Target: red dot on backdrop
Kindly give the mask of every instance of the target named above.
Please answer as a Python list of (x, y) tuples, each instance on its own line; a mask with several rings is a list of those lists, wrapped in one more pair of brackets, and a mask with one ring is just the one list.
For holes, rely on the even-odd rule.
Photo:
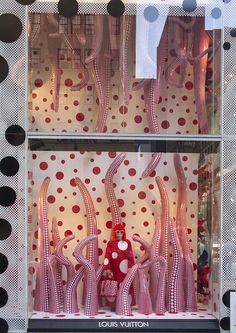
[(162, 121), (161, 126), (163, 129), (167, 129), (171, 126), (170, 125), (169, 121), (165, 120), (163, 121)]
[(194, 182), (192, 182), (192, 184), (191, 182), (189, 186), (190, 190), (192, 190), (193, 191), (197, 189), (197, 184)]
[(57, 172), (56, 175), (56, 177), (58, 180), (62, 180), (64, 177), (64, 173), (62, 172)]
[(65, 238), (66, 237), (69, 236), (73, 234), (71, 230), (66, 230), (64, 233)]
[(128, 112), (128, 108), (126, 106), (122, 106), (119, 108), (119, 112), (122, 114), (126, 114)]
[(131, 176), (135, 176), (136, 174), (136, 170), (134, 168), (130, 168), (128, 171), (128, 174)]
[(193, 89), (193, 83), (191, 81), (187, 81), (189, 82), (186, 82), (185, 87), (188, 91), (189, 90)]
[(140, 191), (138, 194), (139, 199), (145, 199), (146, 197), (146, 193), (144, 191)]
[(124, 200), (123, 199), (119, 199), (117, 200), (118, 202), (119, 207), (123, 207), (124, 205)]
[(100, 257), (103, 253), (103, 250), (100, 248), (98, 248), (98, 254)]
[(60, 212), (62, 212), (66, 209), (62, 206), (60, 206), (59, 209)]
[(74, 187), (76, 187), (76, 183), (74, 178), (73, 177), (70, 181), (70, 185)]
[(83, 228), (83, 226), (82, 225), (78, 225), (77, 228), (78, 230), (82, 230)]
[(116, 156), (116, 152), (109, 152), (108, 155), (110, 158), (115, 158)]
[(107, 221), (106, 224), (106, 226), (108, 229), (112, 229), (112, 221)]
[(72, 208), (73, 213), (79, 213), (80, 211), (80, 207), (78, 205), (74, 205)]
[(51, 196), (48, 196), (47, 201), (50, 203), (54, 203), (55, 201), (55, 197), (53, 195), (49, 195)]
[(147, 227), (149, 226), (149, 222), (148, 221), (144, 221), (143, 224), (146, 228)]
[(169, 179), (169, 177), (168, 176), (164, 176), (163, 179), (163, 180), (167, 182)]
[(94, 167), (93, 169), (93, 173), (96, 175), (100, 174), (101, 171), (99, 167)]
[(135, 123), (139, 123), (138, 124), (142, 122), (142, 117), (140, 115), (136, 115), (134, 119)]
[(41, 162), (39, 166), (41, 170), (47, 170), (48, 168), (48, 164), (45, 162)]
[(184, 126), (186, 122), (187, 121), (183, 118), (179, 118), (178, 120), (178, 124), (181, 126)]
[(77, 121), (83, 121), (84, 119), (85, 118), (83, 113), (77, 113), (76, 116)]
[(65, 86), (70, 87), (73, 85), (73, 81), (70, 79), (66, 79), (65, 82)]

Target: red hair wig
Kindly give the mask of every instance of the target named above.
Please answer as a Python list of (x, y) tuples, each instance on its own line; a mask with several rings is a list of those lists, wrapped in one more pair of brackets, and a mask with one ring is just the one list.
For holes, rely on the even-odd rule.
[(116, 231), (121, 230), (124, 232), (123, 236), (123, 240), (126, 240), (126, 233), (125, 228), (123, 224), (116, 224), (112, 231), (112, 240), (116, 240)]

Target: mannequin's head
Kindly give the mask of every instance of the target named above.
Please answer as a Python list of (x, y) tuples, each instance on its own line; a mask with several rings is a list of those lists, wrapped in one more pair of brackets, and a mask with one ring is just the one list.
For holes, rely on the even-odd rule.
[(118, 224), (113, 228), (112, 239), (115, 240), (119, 241), (122, 240), (126, 240), (126, 235), (125, 228), (123, 224)]

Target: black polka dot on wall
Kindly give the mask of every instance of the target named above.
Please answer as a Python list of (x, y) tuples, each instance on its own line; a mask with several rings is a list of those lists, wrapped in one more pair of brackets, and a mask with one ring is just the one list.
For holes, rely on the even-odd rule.
[(11, 224), (6, 220), (4, 219), (0, 219), (0, 240), (4, 240), (8, 238), (11, 234), (12, 230)]
[(0, 307), (1, 307), (5, 306), (8, 300), (8, 295), (5, 289), (0, 287)]
[(223, 42), (223, 46), (224, 50), (229, 50), (231, 46), (229, 42), (225, 42), (224, 44)]
[(0, 205), (2, 205), (4, 207), (8, 207), (14, 204), (14, 203), (16, 199), (16, 192), (10, 187), (6, 186), (2, 186), (1, 188), (0, 186)]
[(4, 273), (7, 269), (8, 265), (8, 260), (6, 256), (4, 254), (0, 253), (0, 274)]
[(230, 330), (230, 317), (225, 317), (221, 319), (220, 322), (220, 327), (225, 330)]
[(224, 305), (230, 308), (230, 294), (231, 292), (235, 292), (236, 290), (227, 290), (229, 291), (225, 292), (222, 298), (222, 300)]
[(72, 17), (76, 15), (78, 11), (78, 4), (76, 0), (59, 0), (58, 5), (58, 10), (59, 14), (65, 17)]
[(1, 55), (0, 57), (0, 83), (4, 81), (8, 75), (9, 69), (9, 67), (7, 62)]
[(236, 37), (236, 28), (234, 28), (230, 30), (230, 33), (231, 37)]
[(20, 19), (16, 16), (12, 14), (3, 14), (1, 15), (0, 16), (0, 40), (7, 43), (11, 43), (17, 40), (20, 36), (23, 28)]
[(195, 0), (184, 0), (182, 4), (183, 9), (187, 12), (193, 12), (197, 7), (197, 1)]
[(7, 333), (9, 328), (8, 325), (7, 321), (4, 319), (0, 318), (0, 332), (3, 333)]
[(124, 3), (120, 0), (110, 0), (107, 6), (107, 10), (108, 14), (114, 17), (118, 17), (122, 16), (125, 10), (125, 6)]
[(16, 0), (19, 4), (24, 5), (30, 5), (34, 3), (35, 2), (37, 1), (35, 0)]
[(12, 145), (14, 146), (18, 146), (22, 144), (25, 140), (25, 132), (23, 128), (21, 126), (17, 125), (10, 125), (12, 126), (8, 127), (5, 133), (6, 140)]
[(16, 175), (19, 169), (19, 163), (15, 158), (11, 156), (6, 156), (8, 157), (3, 158), (0, 163), (0, 169), (2, 173), (3, 174), (7, 176), (12, 176)]

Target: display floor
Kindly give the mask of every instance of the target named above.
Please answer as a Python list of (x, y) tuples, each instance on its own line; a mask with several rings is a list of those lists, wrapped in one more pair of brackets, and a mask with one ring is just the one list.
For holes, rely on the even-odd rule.
[(33, 312), (28, 316), (32, 319), (74, 319), (79, 317), (81, 319), (104, 319), (108, 318), (113, 319), (130, 319), (130, 317), (134, 317), (136, 321), (136, 319), (193, 319), (215, 319), (214, 315), (206, 309), (200, 307), (196, 313), (190, 312), (182, 312), (175, 314), (171, 314), (167, 312), (163, 316), (154, 314), (146, 315), (141, 314), (134, 308), (132, 316), (123, 316), (117, 315), (109, 310), (103, 309), (99, 312), (97, 316), (92, 317), (84, 316), (82, 308), (81, 313), (69, 314), (61, 313), (57, 314), (53, 314), (41, 312)]

